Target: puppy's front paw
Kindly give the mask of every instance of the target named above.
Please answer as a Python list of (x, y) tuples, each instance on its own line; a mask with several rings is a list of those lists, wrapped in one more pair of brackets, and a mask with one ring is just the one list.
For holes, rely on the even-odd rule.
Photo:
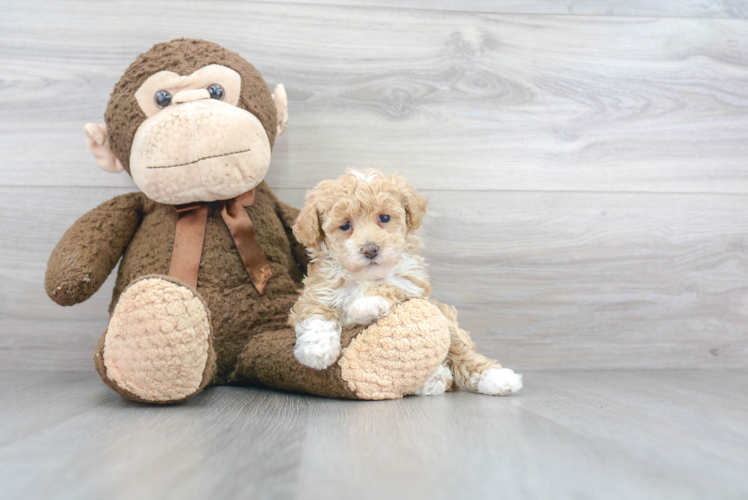
[(480, 377), (477, 387), (477, 391), (482, 394), (503, 396), (515, 393), (522, 388), (522, 374), (516, 374), (513, 370), (506, 368), (497, 369), (493, 368), (483, 372)]
[(314, 369), (321, 370), (329, 367), (339, 358), (341, 350), (340, 340), (341, 332), (341, 326), (336, 322), (314, 316), (297, 324), (296, 329), (297, 340), (294, 352), (296, 359), (302, 364)]
[(349, 319), (355, 323), (363, 325), (368, 325), (374, 323), (379, 319), (390, 313), (390, 306), (386, 299), (380, 296), (371, 296), (355, 299), (349, 306), (347, 312)]

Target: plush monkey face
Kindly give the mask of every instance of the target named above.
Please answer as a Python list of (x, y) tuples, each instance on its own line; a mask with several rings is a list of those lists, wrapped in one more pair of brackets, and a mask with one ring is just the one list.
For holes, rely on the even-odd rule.
[(251, 189), (262, 181), (270, 164), (271, 148), (268, 136), (260, 120), (250, 112), (237, 106), (241, 89), (241, 74), (225, 66), (213, 64), (202, 68), (188, 75), (180, 75), (171, 71), (161, 71), (150, 76), (135, 93), (136, 101), (147, 117), (136, 131), (130, 153), (130, 172), (136, 183), (147, 196), (162, 203), (175, 204), (231, 198)]
[(271, 150), (276, 135), (282, 133), (287, 122), (287, 103), (284, 87), (278, 84), (273, 95), (256, 69), (238, 55), (210, 42), (182, 39), (155, 46), (132, 64), (115, 88), (106, 113), (107, 126), (88, 124), (86, 130), (88, 143), (100, 166), (109, 171), (128, 170), (138, 187), (151, 199), (166, 204), (179, 204), (232, 198), (252, 189), (262, 181), (270, 164)]

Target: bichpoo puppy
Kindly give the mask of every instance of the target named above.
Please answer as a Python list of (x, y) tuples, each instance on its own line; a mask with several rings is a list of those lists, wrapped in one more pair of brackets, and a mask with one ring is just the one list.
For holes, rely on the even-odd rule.
[[(341, 327), (350, 324), (368, 325), (387, 315), (395, 305), (413, 298), (428, 299), (431, 291), (425, 263), (419, 253), (422, 243), (415, 233), (421, 225), (426, 212), (427, 200), (398, 174), (384, 175), (380, 171), (368, 169), (359, 171), (349, 169), (346, 174), (335, 180), (323, 181), (307, 194), (304, 206), (293, 228), (296, 238), (306, 246), (312, 259), (301, 296), (292, 309), (289, 322), (296, 329), (297, 339), (294, 354), (300, 363), (315, 369), (325, 369), (334, 363), (340, 355)], [(447, 361), (415, 394), (422, 395), (439, 394), (451, 389), (453, 380), (457, 386), (492, 395), (508, 395), (522, 388), (521, 376), (476, 352), (469, 334), (458, 326), (455, 309), (431, 300), (442, 311), (450, 325), (451, 343)]]

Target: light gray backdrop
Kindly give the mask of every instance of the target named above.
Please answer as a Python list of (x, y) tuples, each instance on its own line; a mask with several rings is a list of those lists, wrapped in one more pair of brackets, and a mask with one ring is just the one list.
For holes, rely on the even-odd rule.
[(82, 128), (86, 122), (101, 122), (110, 91), (128, 64), (154, 43), (182, 36), (210, 39), (242, 54), (259, 68), (270, 85), (285, 83), (290, 99), (290, 128), (277, 142), (268, 181), (282, 199), (299, 206), (307, 189), (356, 165), (401, 172), (431, 200), (423, 232), (435, 296), (456, 306), (482, 351), (517, 369), (744, 368), (748, 359), (746, 234), (748, 229), (748, 31), (745, 9), (696, 1), (616, 2), (529, 0), (510, 2), (395, 0), (349, 5), (350, 1), (281, 2), (195, 1), (63, 1), (18, 2), (0, 1), (0, 366), (11, 368), (91, 370), (94, 344), (106, 325), (112, 279), (87, 303), (63, 310), (44, 294), (43, 279), (48, 254), (67, 228), (83, 213), (113, 196), (136, 189), (128, 175), (101, 172), (86, 150)]

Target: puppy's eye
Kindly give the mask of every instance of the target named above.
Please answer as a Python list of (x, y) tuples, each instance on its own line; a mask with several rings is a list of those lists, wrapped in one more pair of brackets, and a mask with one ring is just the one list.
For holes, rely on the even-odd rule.
[(340, 229), (344, 231), (348, 231), (351, 227), (351, 223), (350, 222), (346, 222), (345, 224), (340, 226)]
[(379, 217), (379, 221), (382, 223), (386, 223), (390, 221), (390, 216), (388, 215), (380, 215)]
[(222, 86), (218, 84), (211, 84), (207, 89), (212, 99), (223, 100), (224, 96), (224, 90)]
[(172, 96), (169, 92), (164, 90), (159, 90), (154, 96), (155, 102), (159, 108), (163, 108), (167, 107), (171, 104), (172, 100)]

